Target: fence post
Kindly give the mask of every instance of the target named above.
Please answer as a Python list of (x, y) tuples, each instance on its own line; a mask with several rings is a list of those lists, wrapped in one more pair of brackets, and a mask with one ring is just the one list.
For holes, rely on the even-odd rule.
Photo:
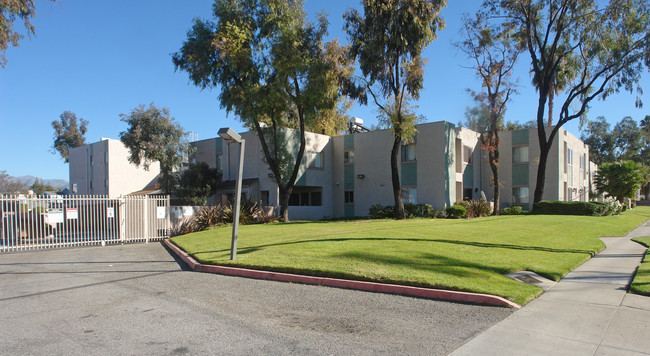
[(171, 223), (170, 218), (171, 220), (170, 201), (170, 195), (166, 195), (165, 197), (166, 213), (165, 230), (165, 234), (164, 238), (169, 238), (170, 236)]
[(126, 204), (125, 197), (121, 195), (118, 199), (119, 222), (119, 239), (123, 245), (126, 237)]
[(143, 200), (144, 206), (143, 222), (144, 226), (145, 243), (149, 243), (149, 205), (150, 201), (148, 195), (145, 195)]

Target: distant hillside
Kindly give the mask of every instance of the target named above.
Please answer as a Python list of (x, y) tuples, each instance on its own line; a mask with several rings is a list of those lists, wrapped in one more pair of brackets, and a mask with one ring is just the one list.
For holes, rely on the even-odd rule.
[(44, 184), (48, 184), (57, 189), (61, 189), (66, 188), (70, 185), (68, 181), (63, 179), (45, 179), (29, 175), (24, 176), (16, 177), (13, 178), (22, 183), (26, 187), (31, 186), (35, 181), (37, 179), (41, 180)]

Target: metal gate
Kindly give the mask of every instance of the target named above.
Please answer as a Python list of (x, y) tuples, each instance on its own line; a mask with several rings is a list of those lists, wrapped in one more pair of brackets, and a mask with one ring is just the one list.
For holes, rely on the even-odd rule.
[(14, 196), (0, 197), (0, 252), (32, 250), (95, 245), (102, 245), (135, 242), (146, 242), (160, 240), (168, 237), (170, 228), (169, 207), (169, 196), (125, 196), (111, 199), (106, 196), (87, 195), (57, 196), (35, 197)]

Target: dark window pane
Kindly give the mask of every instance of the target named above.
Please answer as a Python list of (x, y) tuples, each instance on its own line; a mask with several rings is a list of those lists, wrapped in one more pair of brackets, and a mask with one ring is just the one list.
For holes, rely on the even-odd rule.
[(289, 200), (289, 206), (299, 206), (300, 204), (300, 198), (299, 194), (293, 193), (292, 193)]
[(311, 202), (310, 200), (312, 206), (320, 206), (323, 204), (321, 203), (322, 197), (322, 193), (319, 191), (315, 191), (317, 192), (311, 192)]

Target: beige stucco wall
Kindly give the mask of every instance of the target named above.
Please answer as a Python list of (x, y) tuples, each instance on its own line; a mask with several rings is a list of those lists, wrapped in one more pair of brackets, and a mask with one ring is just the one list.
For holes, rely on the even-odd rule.
[(71, 149), (70, 154), (69, 174), (70, 184), (69, 190), (73, 191), (73, 185), (77, 184), (77, 194), (107, 195), (111, 197), (116, 197), (144, 189), (154, 183), (159, 173), (159, 164), (155, 162), (151, 164), (149, 170), (145, 170), (143, 166), (138, 167), (128, 162), (129, 150), (118, 140), (104, 139), (98, 142)]
[(147, 170), (142, 165), (138, 167), (128, 161), (129, 151), (119, 140), (108, 140), (108, 160), (107, 164), (108, 170), (108, 190), (107, 194), (111, 197), (115, 197), (135, 192), (154, 185), (160, 172), (159, 162), (152, 162)]

